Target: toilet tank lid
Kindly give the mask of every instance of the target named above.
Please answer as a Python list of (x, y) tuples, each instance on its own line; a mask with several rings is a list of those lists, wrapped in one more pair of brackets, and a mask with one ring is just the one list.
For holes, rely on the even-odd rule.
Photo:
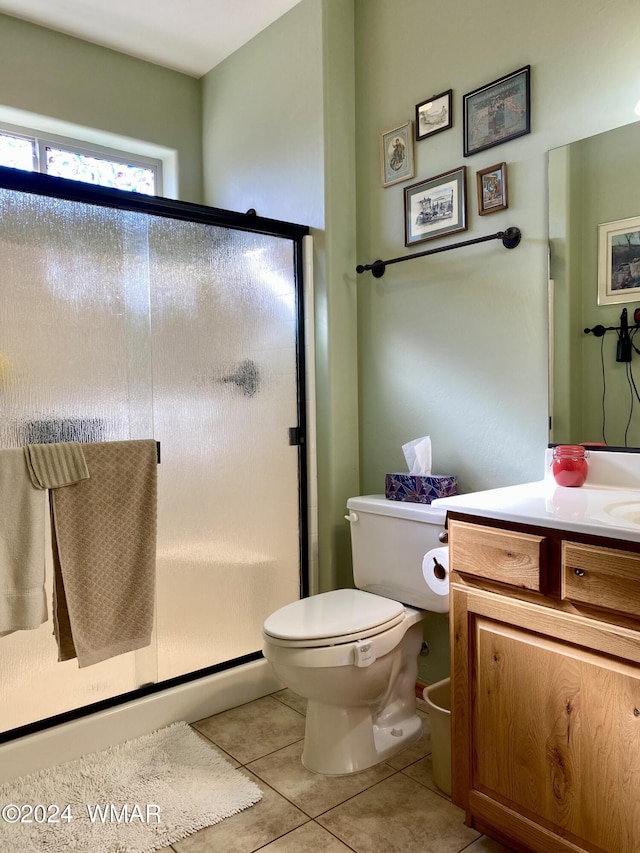
[(370, 636), (395, 624), (404, 617), (405, 609), (400, 602), (360, 590), (342, 589), (313, 595), (284, 606), (266, 619), (263, 628), (266, 634), (275, 638), (291, 640), (314, 640), (342, 638), (351, 638), (355, 635)]
[(444, 525), (446, 514), (446, 509), (426, 504), (389, 500), (383, 495), (370, 495), (366, 496), (352, 497), (347, 500), (347, 508), (350, 510), (397, 517), (439, 525)]

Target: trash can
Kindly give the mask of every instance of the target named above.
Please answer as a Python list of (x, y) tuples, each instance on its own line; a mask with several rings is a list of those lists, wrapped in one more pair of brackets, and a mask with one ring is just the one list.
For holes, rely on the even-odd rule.
[(432, 750), (433, 777), (437, 786), (447, 795), (451, 795), (451, 702), (450, 677), (425, 688), (423, 695), (429, 710)]

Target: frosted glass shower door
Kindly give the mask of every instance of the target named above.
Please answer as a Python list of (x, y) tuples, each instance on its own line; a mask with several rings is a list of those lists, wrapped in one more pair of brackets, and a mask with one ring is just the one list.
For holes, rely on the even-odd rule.
[(257, 652), (261, 647), (261, 626), (271, 611), (300, 597), (300, 534), (298, 448), (289, 444), (289, 428), (298, 425), (296, 370), (297, 331), (294, 245), (291, 240), (195, 223), (154, 219), (150, 231), (150, 275), (152, 282), (152, 334), (155, 433), (163, 448), (159, 473), (157, 605), (158, 676), (160, 681)]
[[(0, 319), (0, 449), (59, 441), (108, 441), (153, 437), (147, 218), (132, 212), (0, 189), (0, 260), (1, 280)], [(80, 670), (75, 659), (59, 664), (52, 626), (52, 563), (49, 549), (45, 569), (49, 619), (36, 630), (15, 632), (0, 639), (0, 733), (133, 690), (156, 679), (155, 647), (125, 654)]]
[(0, 169), (0, 449), (72, 440), (95, 442), (150, 438), (159, 440), (156, 617), (151, 646), (79, 670), (76, 660), (60, 663), (52, 626), (52, 564), (50, 547), (46, 566), (49, 619), (40, 628), (0, 637), (0, 735), (32, 725), (49, 725), (52, 717), (131, 697), (140, 688), (255, 657), (261, 648), (261, 627), (269, 613), (300, 597), (306, 502), (302, 447), (290, 443), (290, 431), (304, 432), (304, 403), (300, 282), (301, 244), (306, 227), (191, 205)]

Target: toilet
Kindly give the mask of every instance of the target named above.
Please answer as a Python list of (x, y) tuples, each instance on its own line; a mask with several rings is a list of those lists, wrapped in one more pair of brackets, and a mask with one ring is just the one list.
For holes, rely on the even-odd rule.
[(448, 612), (448, 596), (432, 592), (423, 575), (423, 558), (429, 551), (442, 546), (438, 537), (444, 530), (445, 511), (429, 505), (388, 500), (381, 496), (351, 497), (347, 503), (351, 537), (355, 589), (341, 589), (314, 595), (282, 607), (266, 619), (263, 626), (263, 652), (281, 683), (308, 700), (302, 763), (307, 769), (325, 775), (342, 775), (358, 772), (390, 758), (420, 737), (422, 724), (415, 707), (416, 662), (423, 643), (423, 621), (430, 612)]

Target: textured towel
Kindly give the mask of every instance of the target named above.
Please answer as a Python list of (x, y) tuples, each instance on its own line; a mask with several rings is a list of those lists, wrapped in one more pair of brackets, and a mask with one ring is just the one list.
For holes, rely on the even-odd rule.
[(77, 442), (64, 442), (47, 444), (31, 444), (26, 446), (24, 450), (28, 471), (34, 486), (41, 489), (56, 488), (76, 483), (84, 479), (90, 478), (81, 444)]
[(45, 539), (46, 493), (33, 487), (28, 474), (22, 448), (0, 450), (0, 636), (18, 630), (35, 629), (47, 620), (47, 611), (45, 589)]
[(53, 444), (29, 444), (23, 449), (32, 484), (38, 489), (55, 489), (88, 479), (89, 473), (80, 442), (76, 441), (67, 441)]
[(155, 578), (157, 467), (157, 448), (154, 440), (82, 444), (91, 477), (72, 486), (50, 491), (55, 581), (54, 607), (55, 613), (54, 627), (61, 661), (77, 657), (79, 667), (89, 666), (111, 657), (149, 645), (153, 626)]

